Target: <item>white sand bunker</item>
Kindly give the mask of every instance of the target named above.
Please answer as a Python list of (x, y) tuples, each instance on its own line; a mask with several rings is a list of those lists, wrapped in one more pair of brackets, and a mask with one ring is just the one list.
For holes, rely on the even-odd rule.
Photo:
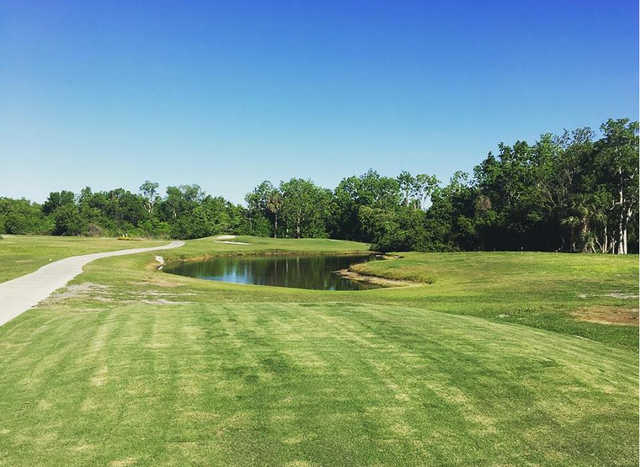
[(214, 240), (219, 243), (231, 244), (238, 245), (248, 245), (250, 244), (245, 242), (229, 241), (236, 238), (236, 235), (220, 235), (215, 237), (214, 236)]

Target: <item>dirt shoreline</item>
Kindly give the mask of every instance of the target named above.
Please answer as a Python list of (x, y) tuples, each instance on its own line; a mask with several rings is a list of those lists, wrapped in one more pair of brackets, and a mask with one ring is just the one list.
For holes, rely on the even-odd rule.
[(382, 286), (383, 287), (405, 287), (422, 285), (418, 282), (389, 279), (376, 276), (362, 274), (348, 269), (342, 269), (335, 271), (337, 274), (345, 278), (358, 282), (363, 282)]

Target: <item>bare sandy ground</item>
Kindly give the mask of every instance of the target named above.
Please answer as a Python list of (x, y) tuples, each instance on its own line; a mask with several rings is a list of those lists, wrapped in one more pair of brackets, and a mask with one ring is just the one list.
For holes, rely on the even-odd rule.
[(83, 266), (92, 261), (100, 258), (176, 248), (184, 245), (183, 241), (175, 241), (166, 245), (157, 247), (128, 249), (116, 251), (75, 256), (56, 261), (46, 265), (34, 272), (8, 281), (0, 284), (0, 326), (4, 324), (34, 306), (47, 297), (54, 291), (66, 285), (69, 281), (82, 272)]
[(243, 242), (233, 241), (229, 241), (236, 238), (236, 235), (220, 235), (214, 238), (215, 241), (219, 243), (231, 244), (236, 245), (249, 245), (249, 243)]
[(236, 235), (219, 235), (213, 238), (216, 240), (231, 240), (236, 238)]

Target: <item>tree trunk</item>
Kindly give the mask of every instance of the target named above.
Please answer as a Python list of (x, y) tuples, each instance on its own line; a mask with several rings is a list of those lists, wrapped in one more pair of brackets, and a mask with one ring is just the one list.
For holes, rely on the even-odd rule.
[[(593, 251), (593, 253), (602, 252), (603, 252), (604, 249), (597, 236), (596, 234), (594, 237), (594, 241), (592, 245)], [(597, 250), (596, 248), (597, 245)]]
[(619, 188), (619, 206), (620, 212), (618, 225), (619, 229), (618, 234), (618, 254), (626, 254), (625, 247), (625, 238), (626, 229), (624, 223), (626, 213), (624, 209), (623, 182), (622, 177), (622, 171), (621, 166), (618, 170), (620, 179)]
[(278, 220), (278, 216), (277, 213), (275, 213), (274, 228), (274, 238), (277, 238)]
[(570, 225), (570, 240), (569, 251), (573, 253), (574, 251), (575, 253), (575, 229), (573, 225)]
[(621, 239), (621, 246), (622, 254), (627, 254), (627, 222), (625, 217), (625, 221), (623, 227)]
[(628, 232), (628, 228), (629, 220), (631, 219), (632, 215), (632, 210), (630, 207), (627, 211), (625, 219), (624, 230), (623, 238), (624, 242), (624, 254), (628, 254), (628, 246), (627, 242)]
[(588, 252), (590, 245), (592, 245), (592, 242), (587, 240), (588, 234), (588, 225), (586, 221), (583, 221), (581, 228), (581, 241), (583, 245), (582, 248), (582, 252), (584, 253)]
[(618, 249), (617, 254), (625, 254), (624, 249), (624, 233), (623, 218), (624, 214), (622, 212), (619, 219), (618, 234)]

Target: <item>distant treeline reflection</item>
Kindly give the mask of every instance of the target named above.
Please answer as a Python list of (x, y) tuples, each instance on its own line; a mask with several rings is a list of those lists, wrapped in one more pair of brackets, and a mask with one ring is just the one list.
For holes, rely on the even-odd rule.
[(369, 260), (374, 257), (345, 255), (337, 256), (281, 256), (274, 255), (266, 257), (238, 256), (224, 256), (196, 262), (184, 262), (164, 269), (167, 272), (204, 279), (236, 283), (327, 290), (357, 290), (375, 288), (372, 284), (351, 281), (338, 275), (335, 271), (347, 268), (352, 264)]

